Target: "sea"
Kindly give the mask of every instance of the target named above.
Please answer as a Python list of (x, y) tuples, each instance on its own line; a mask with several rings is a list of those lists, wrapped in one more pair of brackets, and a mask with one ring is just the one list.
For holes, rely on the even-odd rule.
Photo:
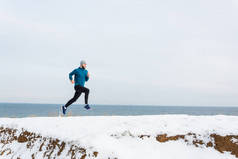
[[(183, 114), (199, 116), (202, 115), (227, 115), (238, 116), (238, 107), (218, 106), (220, 107), (210, 106), (170, 106), (161, 106), (139, 105), (92, 105), (90, 110), (83, 109), (83, 105), (74, 104), (67, 108), (67, 116), (126, 116), (149, 115), (154, 115), (177, 114)], [(51, 117), (62, 116), (60, 105), (62, 104), (42, 104), (20, 103), (0, 103), (0, 117), (14, 118), (33, 117)]]

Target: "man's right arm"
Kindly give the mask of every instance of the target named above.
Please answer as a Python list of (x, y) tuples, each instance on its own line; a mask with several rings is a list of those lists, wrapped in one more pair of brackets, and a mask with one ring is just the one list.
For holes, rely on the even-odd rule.
[(85, 78), (85, 81), (88, 81), (89, 79), (89, 73), (87, 71), (87, 74)]

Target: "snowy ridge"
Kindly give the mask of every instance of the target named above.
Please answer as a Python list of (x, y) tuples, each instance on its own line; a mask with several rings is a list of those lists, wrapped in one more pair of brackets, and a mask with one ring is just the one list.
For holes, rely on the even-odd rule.
[(13, 158), (22, 159), (33, 158), (31, 159), (40, 158), (76, 158), (84, 158), (89, 155), (92, 159), (97, 157), (98, 152), (93, 151), (90, 149), (87, 150), (83, 148), (78, 146), (80, 144), (79, 143), (71, 141), (72, 142), (67, 142), (61, 141), (55, 138), (43, 137), (34, 133), (29, 132), (23, 129), (22, 130), (12, 129), (0, 127), (1, 146), (0, 155), (4, 158)]
[(154, 159), (158, 158), (169, 159), (201, 159), (205, 158), (224, 159), (233, 159), (238, 158), (238, 117), (234, 116), (199, 116), (177, 115), (159, 115), (155, 116), (123, 116), (71, 117), (46, 117), (24, 118), (0, 118), (0, 148), (0, 157), (6, 159), (10, 158), (27, 159), (55, 158), (64, 159), (109, 159)]

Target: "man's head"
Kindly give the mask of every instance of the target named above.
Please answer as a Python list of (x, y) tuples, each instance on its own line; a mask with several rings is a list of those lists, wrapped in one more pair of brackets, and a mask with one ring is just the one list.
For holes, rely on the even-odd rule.
[(85, 69), (87, 64), (86, 65), (86, 61), (82, 60), (80, 63), (80, 67), (84, 69)]

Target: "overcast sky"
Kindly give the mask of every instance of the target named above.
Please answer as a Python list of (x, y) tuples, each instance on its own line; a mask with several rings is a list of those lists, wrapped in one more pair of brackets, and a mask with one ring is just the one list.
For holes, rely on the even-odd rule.
[[(116, 0), (77, 0), (73, 1), (47, 0), (36, 1), (24, 0), (0, 0), (0, 102), (60, 103), (66, 103), (74, 94), (73, 85), (69, 82), (68, 75), (71, 71), (79, 66), (80, 60), (86, 60), (91, 77), (85, 86), (91, 89), (89, 101), (93, 104), (115, 104), (166, 105), (211, 106), (238, 106), (238, 0)], [(76, 102), (79, 104), (83, 103), (83, 97)]]

